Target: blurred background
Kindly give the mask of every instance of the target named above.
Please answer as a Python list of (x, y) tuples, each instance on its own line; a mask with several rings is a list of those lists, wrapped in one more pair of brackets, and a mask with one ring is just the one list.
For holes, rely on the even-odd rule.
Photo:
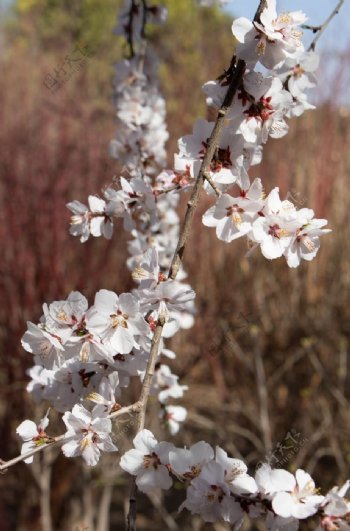
[[(293, 471), (300, 466), (312, 473), (323, 491), (350, 477), (350, 383), (348, 358), (350, 327), (350, 237), (348, 223), (350, 207), (350, 110), (348, 106), (350, 63), (348, 4), (323, 37), (320, 82), (315, 95), (319, 108), (290, 123), (290, 134), (282, 140), (268, 142), (263, 163), (251, 174), (263, 178), (267, 192), (278, 183), (282, 197), (291, 197), (297, 205), (313, 208), (317, 217), (327, 217), (334, 233), (323, 238), (318, 258), (291, 271), (283, 260), (268, 262), (258, 253), (245, 259), (246, 245), (243, 241), (227, 245), (217, 240), (214, 232), (201, 225), (201, 216), (211, 203), (204, 196), (196, 216), (191, 243), (185, 254), (185, 265), (198, 298), (195, 328), (177, 334), (169, 345), (179, 356), (170, 364), (190, 388), (181, 403), (189, 408), (189, 417), (174, 443), (189, 446), (200, 439), (223, 446), (231, 455), (246, 458), (252, 472), (262, 459)], [(123, 43), (112, 34), (121, 0), (18, 0), (1, 2), (0, 55), (0, 244), (0, 457), (6, 460), (18, 454), (20, 446), (14, 430), (24, 418), (40, 419), (47, 406), (35, 406), (25, 390), (32, 359), (19, 345), (28, 320), (38, 322), (43, 302), (64, 299), (72, 289), (81, 291), (91, 300), (100, 287), (122, 292), (133, 287), (126, 265), (126, 236), (120, 231), (111, 241), (91, 239), (83, 245), (68, 235), (69, 214), (64, 205), (73, 198), (85, 202), (88, 194), (100, 193), (118, 171), (117, 163), (108, 157), (108, 143), (115, 133), (112, 99), (113, 64), (123, 55)], [(37, 458), (31, 467), (21, 463), (0, 477), (0, 531), (102, 531), (123, 529), (128, 480), (120, 471), (116, 457), (104, 456), (97, 468), (88, 471), (79, 460), (67, 460), (54, 449)], [(178, 137), (191, 132), (194, 119), (207, 113), (200, 87), (204, 82), (218, 76), (229, 63), (234, 45), (230, 28), (234, 14), (250, 16), (258, 1), (234, 1), (226, 10), (198, 8), (194, 0), (164, 0), (170, 11), (167, 25), (150, 31), (151, 39), (161, 59), (161, 85), (167, 101), (170, 138), (168, 148), (170, 168)], [(206, 525), (198, 518), (176, 512), (185, 494), (180, 485), (162, 498), (140, 496), (139, 530), (223, 530), (224, 525)], [(88, 51), (84, 65), (55, 93), (48, 89), (49, 78), (78, 47)], [(300, 0), (296, 8), (310, 9), (310, 24), (318, 24), (337, 3), (333, 0), (318, 3)], [(129, 425), (113, 434), (121, 452), (129, 448), (133, 432)], [(172, 440), (153, 419), (150, 425), (159, 438)], [(62, 433), (64, 424), (52, 415), (52, 434)], [(151, 403), (150, 409), (157, 418), (157, 403)], [(137, 397), (137, 382), (129, 394)], [(258, 524), (244, 529), (265, 529)], [(301, 529), (315, 529), (313, 522)], [(282, 8), (297, 3), (284, 1)]]

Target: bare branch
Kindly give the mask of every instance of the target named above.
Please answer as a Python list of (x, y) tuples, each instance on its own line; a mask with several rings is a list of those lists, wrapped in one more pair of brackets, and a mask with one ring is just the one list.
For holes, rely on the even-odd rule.
[(329, 24), (332, 20), (339, 12), (345, 1), (346, 0), (340, 0), (335, 8), (327, 18), (324, 22), (323, 24), (318, 27), (310, 27), (307, 29), (311, 29), (315, 32), (317, 32), (317, 34), (310, 45), (308, 50), (310, 51), (314, 51), (316, 47), (316, 45), (321, 36), (328, 26)]

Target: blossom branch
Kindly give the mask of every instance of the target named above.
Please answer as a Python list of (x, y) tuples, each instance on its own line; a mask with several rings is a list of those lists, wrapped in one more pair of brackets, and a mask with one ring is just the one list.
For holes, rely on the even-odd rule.
[(0, 473), (4, 473), (10, 467), (28, 458), (33, 456), (38, 453), (50, 447), (56, 446), (56, 445), (64, 440), (65, 434), (55, 437), (51, 440), (45, 444), (37, 447), (12, 459), (8, 461), (0, 460)]
[(345, 1), (346, 0), (340, 0), (337, 5), (324, 22), (324, 23), (317, 27), (305, 27), (308, 29), (312, 29), (312, 31), (317, 32), (317, 34), (313, 40), (309, 47), (309, 51), (314, 51), (316, 47), (316, 45), (321, 36), (328, 26), (332, 20), (339, 12)]
[(199, 201), (201, 192), (203, 188), (205, 180), (209, 177), (209, 168), (214, 156), (219, 143), (222, 131), (224, 126), (226, 114), (232, 103), (233, 99), (242, 80), (245, 70), (245, 61), (239, 60), (235, 68), (225, 97), (223, 103), (218, 112), (218, 116), (215, 125), (208, 141), (207, 150), (202, 162), (190, 199), (187, 204), (187, 209), (184, 222), (180, 234), (178, 242), (169, 272), (169, 278), (174, 280), (178, 273), (187, 241), (190, 233), (193, 217)]
[[(63, 442), (65, 437), (65, 433), (56, 437), (51, 438), (48, 442), (37, 447), (10, 460), (6, 461), (0, 460), (0, 473), (4, 473), (7, 469), (16, 464), (29, 458), (42, 451), (57, 445)], [(130, 405), (122, 408), (108, 415), (107, 418), (114, 419), (123, 415), (132, 413), (136, 413), (140, 411), (142, 402), (138, 401)]]
[[(139, 401), (140, 406), (140, 410), (138, 414), (137, 428), (137, 432), (139, 432), (144, 428), (147, 405), (156, 363), (158, 356), (159, 349), (163, 327), (165, 323), (165, 317), (160, 313), (158, 320), (153, 336), (151, 346), (148, 362), (144, 379), (142, 385), (141, 393)], [(136, 477), (132, 476), (131, 483), (129, 501), (129, 511), (127, 517), (127, 522), (126, 531), (132, 531), (136, 529), (136, 519), (137, 511), (136, 498), (137, 492)]]

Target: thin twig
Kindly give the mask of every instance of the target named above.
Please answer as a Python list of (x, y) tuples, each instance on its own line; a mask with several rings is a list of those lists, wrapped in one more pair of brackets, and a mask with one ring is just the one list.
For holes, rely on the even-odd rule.
[(215, 183), (211, 176), (209, 172), (205, 172), (204, 175), (204, 177), (208, 182), (214, 191), (217, 196), (219, 197), (223, 194), (222, 193)]
[(335, 8), (327, 18), (324, 22), (324, 23), (320, 25), (317, 31), (317, 34), (311, 43), (308, 50), (310, 51), (314, 51), (316, 47), (316, 45), (321, 36), (328, 26), (329, 24), (332, 20), (339, 12), (345, 1), (346, 0), (340, 0)]
[(261, 344), (257, 340), (254, 355), (256, 384), (259, 398), (260, 414), (260, 427), (263, 437), (265, 451), (268, 452), (272, 449), (272, 442), (270, 421), (268, 403), (268, 394), (266, 380), (266, 375), (261, 350)]

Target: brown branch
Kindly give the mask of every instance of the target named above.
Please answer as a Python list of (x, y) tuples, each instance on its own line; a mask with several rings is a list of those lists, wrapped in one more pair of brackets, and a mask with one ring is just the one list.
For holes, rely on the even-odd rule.
[(219, 111), (215, 125), (208, 142), (207, 151), (202, 162), (190, 199), (187, 204), (187, 209), (184, 222), (180, 234), (179, 239), (172, 262), (169, 273), (169, 279), (175, 279), (178, 273), (187, 241), (190, 233), (193, 217), (198, 204), (205, 179), (209, 172), (209, 168), (215, 154), (216, 149), (219, 143), (224, 125), (227, 112), (232, 103), (237, 90), (242, 80), (245, 69), (245, 61), (239, 60), (232, 76), (230, 82), (224, 101)]
[(318, 27), (313, 27), (315, 28), (309, 27), (314, 30), (312, 31), (317, 31), (317, 34), (311, 43), (308, 49), (308, 51), (314, 51), (316, 47), (316, 45), (321, 36), (328, 26), (329, 24), (332, 20), (339, 12), (345, 1), (346, 0), (340, 0), (335, 8), (323, 23)]
[[(158, 357), (159, 347), (163, 328), (166, 321), (164, 316), (160, 313), (158, 320), (152, 339), (151, 348), (145, 375), (142, 385), (141, 393), (139, 401), (140, 407), (137, 424), (137, 432), (140, 432), (144, 428), (147, 405), (156, 364)], [(137, 493), (136, 476), (132, 476), (131, 483), (129, 501), (129, 511), (127, 517), (126, 531), (132, 531), (136, 529), (137, 501), (136, 497)]]

